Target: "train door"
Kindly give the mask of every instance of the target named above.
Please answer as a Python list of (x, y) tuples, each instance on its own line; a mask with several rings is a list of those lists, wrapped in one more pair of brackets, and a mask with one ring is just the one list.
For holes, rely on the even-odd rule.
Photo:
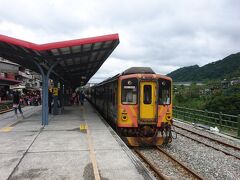
[(155, 120), (156, 114), (156, 82), (140, 82), (140, 120)]

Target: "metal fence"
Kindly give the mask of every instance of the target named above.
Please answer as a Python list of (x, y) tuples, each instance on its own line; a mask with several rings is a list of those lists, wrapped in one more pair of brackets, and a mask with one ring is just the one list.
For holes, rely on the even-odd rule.
[(221, 131), (232, 135), (236, 137), (240, 138), (240, 115), (236, 116), (234, 115), (224, 114), (220, 112), (221, 113), (210, 112), (206, 110), (205, 111), (176, 106), (174, 106), (173, 109), (173, 116), (177, 118), (182, 119), (185, 121), (191, 122), (194, 123), (200, 123), (206, 125), (212, 126), (213, 127), (217, 126), (220, 130)]

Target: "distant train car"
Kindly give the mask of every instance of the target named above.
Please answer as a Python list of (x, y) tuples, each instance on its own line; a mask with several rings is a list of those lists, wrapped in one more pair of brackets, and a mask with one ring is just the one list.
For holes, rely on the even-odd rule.
[(124, 71), (124, 72), (106, 80), (92, 87), (88, 91), (88, 96), (90, 100), (107, 120), (127, 142), (131, 146), (154, 145), (158, 145), (170, 143), (172, 140), (171, 128), (172, 122), (172, 79), (169, 77), (157, 74), (150, 68), (144, 67), (134, 67)]

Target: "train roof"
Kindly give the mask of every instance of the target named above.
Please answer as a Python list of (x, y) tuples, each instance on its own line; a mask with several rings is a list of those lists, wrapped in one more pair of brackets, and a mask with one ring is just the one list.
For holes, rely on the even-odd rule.
[(122, 71), (122, 75), (137, 74), (157, 74), (149, 67), (132, 67), (128, 69), (123, 72)]
[(119, 77), (123, 75), (138, 74), (157, 74), (149, 67), (132, 67), (128, 69), (119, 74), (115, 75), (115, 76), (108, 78), (105, 80), (94, 86), (99, 86), (104, 84), (108, 82), (115, 81)]
[(118, 74), (112, 77), (110, 77), (105, 80), (101, 82), (94, 86), (99, 86), (108, 82), (115, 81), (117, 78), (118, 80), (118, 77), (122, 74)]

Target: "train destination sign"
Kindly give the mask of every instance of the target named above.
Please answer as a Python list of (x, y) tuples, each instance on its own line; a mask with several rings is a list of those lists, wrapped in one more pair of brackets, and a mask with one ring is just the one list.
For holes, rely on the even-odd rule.
[(135, 86), (124, 86), (124, 89), (135, 89), (137, 87)]

